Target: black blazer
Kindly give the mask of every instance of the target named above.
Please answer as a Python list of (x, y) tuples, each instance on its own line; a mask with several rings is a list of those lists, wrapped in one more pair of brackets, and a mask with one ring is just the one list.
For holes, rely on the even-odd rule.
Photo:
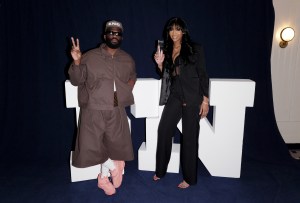
[[(202, 102), (204, 96), (208, 97), (209, 81), (208, 76), (206, 72), (205, 61), (205, 57), (203, 48), (201, 45), (193, 44), (194, 54), (189, 57), (189, 62), (186, 64), (180, 64), (180, 73), (179, 77), (182, 88), (185, 101), (184, 102), (188, 105), (200, 105)], [(160, 100), (159, 104), (162, 105), (166, 104), (170, 93), (171, 77), (168, 71), (169, 70), (168, 63), (164, 63), (162, 78), (161, 92), (160, 96)], [(180, 56), (178, 56), (178, 60), (180, 60)]]

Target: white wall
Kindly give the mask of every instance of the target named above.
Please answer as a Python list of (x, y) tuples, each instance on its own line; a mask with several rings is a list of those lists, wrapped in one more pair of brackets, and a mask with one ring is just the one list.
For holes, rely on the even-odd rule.
[[(282, 136), (286, 143), (292, 144), (293, 143), (300, 143), (300, 110), (299, 106), (300, 102), (300, 39), (300, 0), (273, 0), (273, 3), (275, 11), (275, 21), (273, 41), (271, 61), (272, 84), (273, 88), (273, 98), (276, 118), (278, 126)], [(288, 26), (293, 27), (295, 31), (295, 38), (290, 42), (286, 48), (279, 48), (280, 37), (280, 33), (283, 28)]]

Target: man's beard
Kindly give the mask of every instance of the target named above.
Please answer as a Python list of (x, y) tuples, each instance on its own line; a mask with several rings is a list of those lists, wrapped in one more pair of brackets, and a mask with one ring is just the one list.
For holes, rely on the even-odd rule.
[(112, 39), (110, 40), (106, 40), (106, 44), (109, 48), (116, 49), (120, 47), (121, 45), (122, 40), (118, 40), (118, 42), (116, 43), (112, 43)]

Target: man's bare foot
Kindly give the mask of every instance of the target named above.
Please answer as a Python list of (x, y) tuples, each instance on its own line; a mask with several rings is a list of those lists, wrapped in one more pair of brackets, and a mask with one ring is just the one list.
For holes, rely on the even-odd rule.
[(178, 188), (185, 189), (189, 187), (190, 186), (187, 182), (183, 181), (178, 185)]

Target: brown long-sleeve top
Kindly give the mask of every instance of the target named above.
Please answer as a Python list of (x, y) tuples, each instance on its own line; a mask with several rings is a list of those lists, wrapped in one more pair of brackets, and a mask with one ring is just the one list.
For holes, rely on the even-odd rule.
[(118, 105), (123, 107), (131, 105), (134, 103), (134, 98), (132, 92), (134, 84), (136, 80), (135, 62), (131, 56), (119, 48), (113, 56), (108, 53), (104, 48), (105, 44), (101, 44), (100, 47), (91, 50), (84, 54), (82, 57), (80, 65), (71, 64), (68, 71), (71, 83), (76, 86), (78, 86), (78, 100), (80, 108), (86, 108), (100, 110), (111, 110), (114, 106), (114, 81), (118, 98)]

